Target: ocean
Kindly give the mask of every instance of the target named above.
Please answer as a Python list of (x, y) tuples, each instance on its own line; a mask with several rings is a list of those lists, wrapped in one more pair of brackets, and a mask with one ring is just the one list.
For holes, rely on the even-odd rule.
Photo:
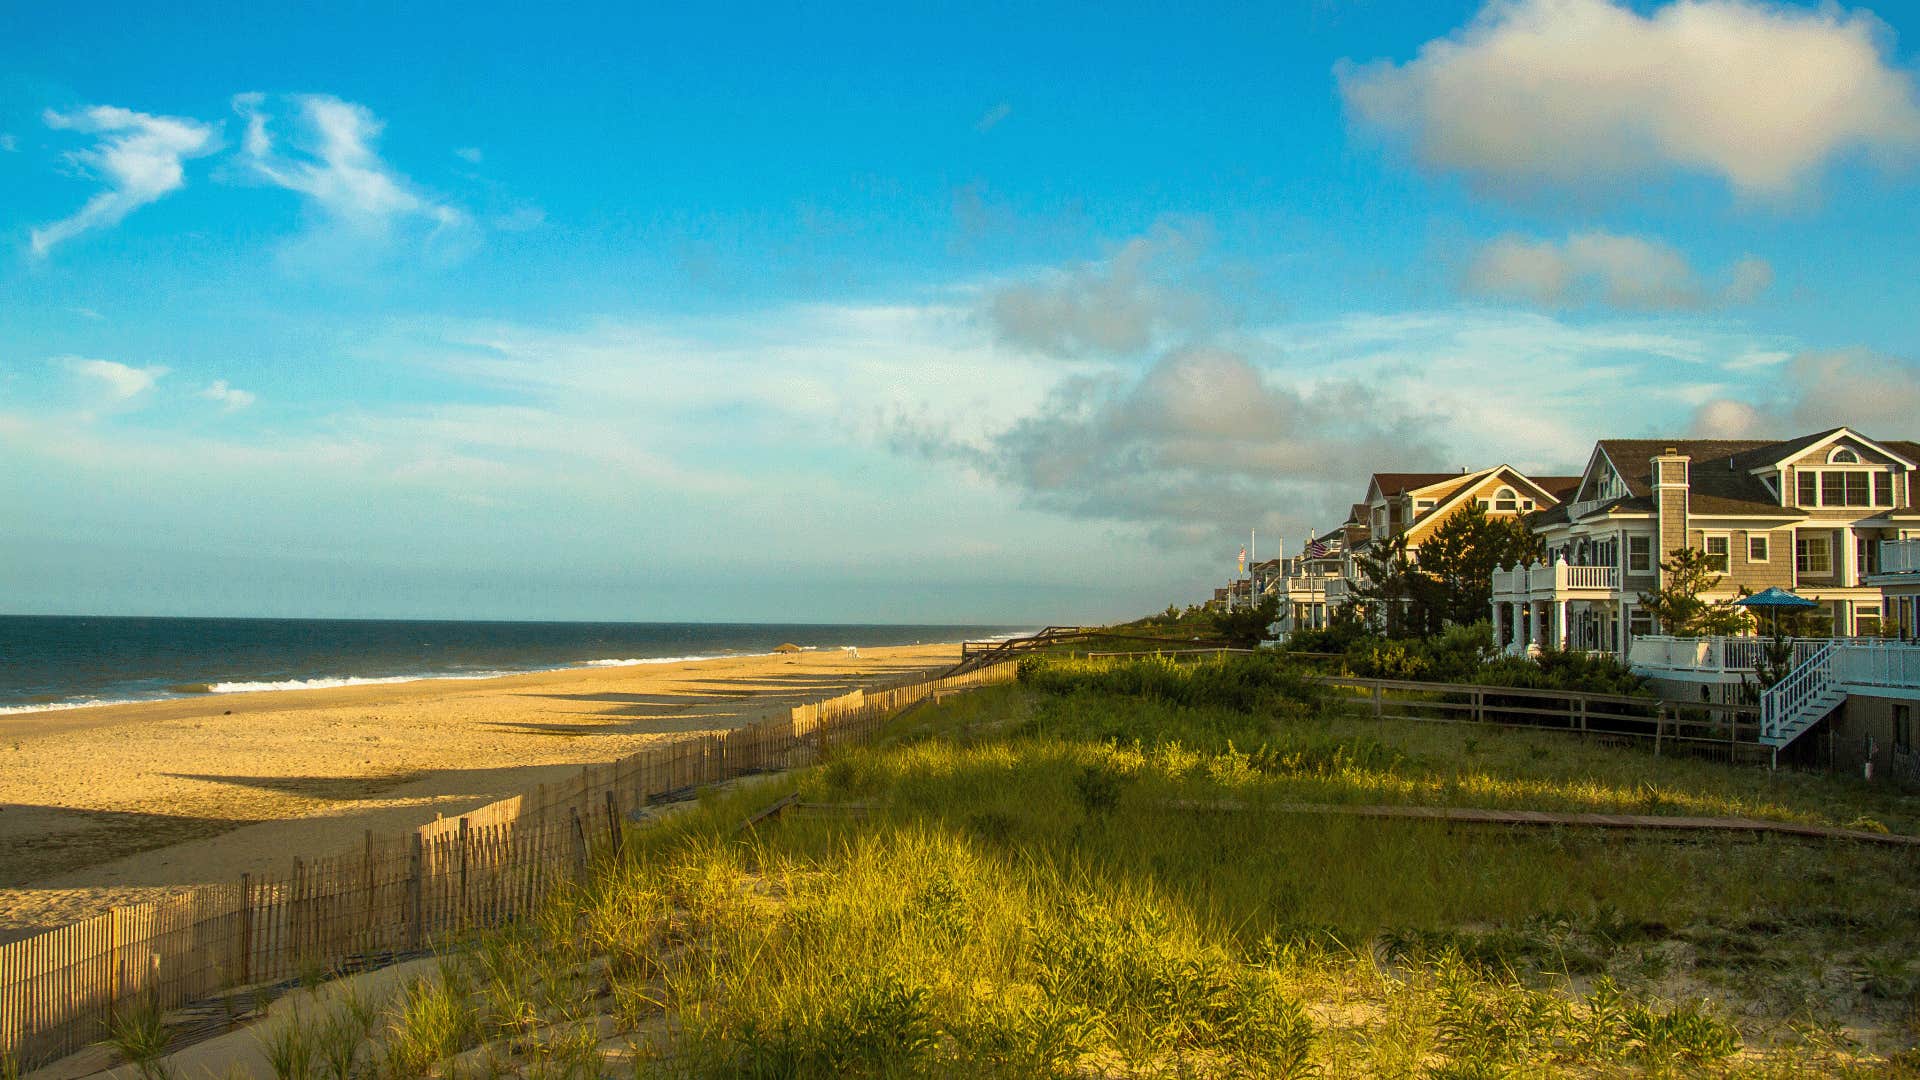
[(579, 667), (632, 665), (769, 653), (784, 642), (808, 648), (872, 647), (996, 637), (1021, 631), (1013, 627), (912, 625), (541, 622), (0, 616), (0, 715), (181, 697), (448, 678), (473, 678)]

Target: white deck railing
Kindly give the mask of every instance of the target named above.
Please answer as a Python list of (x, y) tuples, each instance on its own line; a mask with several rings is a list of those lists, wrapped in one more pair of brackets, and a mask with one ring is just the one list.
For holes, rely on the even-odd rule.
[(1853, 641), (1845, 643), (1836, 650), (1833, 676), (1835, 681), (1849, 687), (1880, 687), (1910, 689), (1920, 689), (1920, 645), (1892, 642)]
[(1578, 566), (1564, 563), (1514, 567), (1510, 570), (1494, 570), (1492, 577), (1492, 591), (1496, 600), (1545, 599), (1577, 591), (1610, 591), (1619, 587), (1619, 569), (1614, 566)]
[[(1752, 674), (1765, 658), (1768, 639), (1761, 637), (1708, 637), (1690, 638), (1659, 635), (1644, 635), (1633, 639), (1629, 651), (1629, 664), (1633, 667), (1662, 672)], [(1830, 643), (1831, 639), (1798, 639), (1793, 641), (1792, 667), (1797, 667), (1804, 663), (1816, 652)]]
[(1887, 574), (1920, 573), (1920, 538), (1907, 540), (1889, 540), (1881, 541), (1879, 550), (1880, 554), (1879, 573)]

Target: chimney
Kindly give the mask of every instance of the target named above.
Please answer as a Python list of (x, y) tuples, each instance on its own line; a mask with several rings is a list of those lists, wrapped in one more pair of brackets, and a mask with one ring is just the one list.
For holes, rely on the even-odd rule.
[[(1681, 453), (1674, 447), (1667, 447), (1663, 453), (1652, 458), (1650, 463), (1656, 526), (1656, 562), (1666, 559), (1676, 550), (1687, 546), (1690, 482), (1690, 456)], [(1666, 572), (1660, 572), (1660, 584), (1666, 584)]]

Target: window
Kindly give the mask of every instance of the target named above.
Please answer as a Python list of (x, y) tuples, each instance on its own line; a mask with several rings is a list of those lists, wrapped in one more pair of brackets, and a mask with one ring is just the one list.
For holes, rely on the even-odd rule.
[(1798, 506), (1846, 507), (1893, 506), (1892, 474), (1879, 469), (1853, 469), (1815, 470), (1802, 469), (1797, 472)]
[(1846, 495), (1845, 506), (1870, 506), (1870, 495), (1869, 491), (1870, 473), (1856, 471), (1844, 473)]
[(1799, 575), (1823, 576), (1832, 574), (1830, 538), (1824, 534), (1811, 534), (1795, 537), (1796, 571)]
[(1879, 506), (1894, 506), (1892, 473), (1881, 472), (1873, 474), (1874, 495), (1872, 505)]
[(1725, 535), (1710, 535), (1703, 538), (1703, 549), (1706, 556), (1706, 563), (1709, 568), (1721, 574), (1727, 573), (1730, 569), (1729, 562), (1730, 538)]
[(1797, 504), (1804, 507), (1810, 507), (1818, 504), (1817, 490), (1818, 474), (1812, 471), (1800, 470), (1797, 474), (1797, 489), (1798, 495)]
[(1643, 609), (1635, 608), (1629, 613), (1629, 633), (1631, 637), (1639, 637), (1653, 634), (1653, 621), (1651, 615)]
[(1770, 548), (1769, 537), (1764, 534), (1749, 534), (1748, 541), (1748, 561), (1755, 563), (1765, 563), (1770, 561)]
[(1432, 509), (1434, 505), (1434, 500), (1416, 500), (1415, 507), (1416, 514), (1425, 512)]
[(1892, 709), (1893, 741), (1896, 748), (1910, 752), (1914, 749), (1913, 736), (1912, 706), (1905, 704), (1893, 704)]
[(1629, 536), (1628, 541), (1628, 573), (1652, 573), (1651, 543), (1653, 539), (1648, 536)]
[(1495, 494), (1493, 510), (1511, 513), (1518, 511), (1518, 499), (1516, 493), (1510, 488), (1502, 487)]
[(1880, 604), (1856, 604), (1855, 609), (1855, 635), (1861, 637), (1876, 637), (1880, 634), (1882, 621)]
[(1829, 463), (1859, 463), (1860, 459), (1857, 453), (1850, 448), (1842, 447), (1837, 447), (1830, 454), (1828, 458)]
[(1855, 541), (1856, 567), (1858, 573), (1862, 578), (1879, 573), (1879, 545), (1877, 541), (1866, 536), (1857, 536)]
[(1843, 472), (1828, 471), (1820, 474), (1820, 503), (1824, 506), (1839, 506), (1844, 504), (1846, 490), (1845, 481), (1848, 474)]

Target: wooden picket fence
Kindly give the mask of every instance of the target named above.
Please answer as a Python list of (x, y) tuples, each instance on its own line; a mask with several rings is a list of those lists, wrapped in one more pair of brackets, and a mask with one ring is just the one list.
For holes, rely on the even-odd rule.
[(178, 899), (121, 907), (91, 919), (0, 946), (0, 1062), (28, 1066), (63, 1056), (107, 1035), (117, 1010), (148, 1003), (169, 1009), (237, 987), (271, 984), (322, 972), (365, 969), (429, 949), (461, 933), (504, 925), (529, 913), (558, 886), (583, 872), (595, 852), (620, 849), (623, 824), (642, 807), (676, 793), (755, 772), (785, 768), (818, 749), (867, 741), (900, 710), (944, 693), (1014, 680), (1014, 662), (872, 692), (861, 690), (793, 708), (785, 715), (719, 733), (683, 737), (602, 765), (584, 767), (576, 776), (392, 838), (367, 837), (357, 849), (319, 859), (296, 858), (287, 877), (200, 886)]

